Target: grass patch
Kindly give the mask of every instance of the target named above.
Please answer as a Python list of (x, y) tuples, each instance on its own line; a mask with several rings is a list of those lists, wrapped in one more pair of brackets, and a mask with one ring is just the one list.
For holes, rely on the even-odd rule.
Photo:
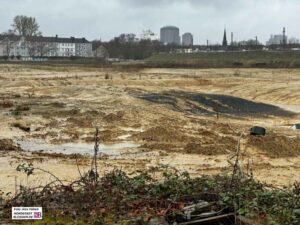
[(250, 51), (248, 52), (213, 52), (193, 53), (189, 54), (185, 53), (163, 53), (155, 54), (146, 60), (145, 66), (152, 67), (159, 67), (174, 68), (178, 67), (189, 68), (254, 68), (300, 68), (300, 51)]

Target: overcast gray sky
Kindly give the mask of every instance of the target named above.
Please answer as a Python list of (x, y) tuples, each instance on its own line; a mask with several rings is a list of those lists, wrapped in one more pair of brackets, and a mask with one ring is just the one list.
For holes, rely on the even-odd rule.
[(43, 35), (52, 36), (56, 34), (67, 37), (72, 36), (81, 37), (85, 37), (90, 40), (97, 39), (108, 40), (122, 33), (133, 33), (140, 34), (143, 29), (150, 29), (158, 34), (161, 26), (168, 25), (174, 25), (179, 27), (182, 35), (185, 32), (190, 32), (194, 34), (195, 43), (200, 44), (204, 44), (207, 38), (214, 43), (222, 41), (223, 30), (225, 25), (229, 34), (232, 30), (235, 35), (234, 39), (238, 41), (246, 39), (253, 38), (257, 35), (260, 41), (265, 42), (271, 34), (281, 33), (283, 26), (286, 26), (288, 37), (300, 37), (300, 28), (299, 24), (300, 18), (300, 0), (0, 0), (0, 33), (9, 29), (14, 16), (21, 14), (36, 17)]

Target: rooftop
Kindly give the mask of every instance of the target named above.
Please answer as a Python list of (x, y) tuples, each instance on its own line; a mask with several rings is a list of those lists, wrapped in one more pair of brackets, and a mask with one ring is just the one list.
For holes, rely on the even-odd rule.
[(179, 31), (179, 28), (175, 26), (166, 26), (161, 28), (162, 29), (178, 29)]
[[(54, 37), (33, 36), (32, 36), (28, 36), (24, 38), (28, 41), (35, 42), (53, 42), (58, 43), (56, 42), (63, 43), (90, 43), (89, 41), (84, 38), (74, 38), (76, 37), (65, 38), (56, 36)], [(23, 36), (10, 34), (8, 35), (0, 35), (0, 41), (2, 41), (8, 38), (9, 40), (14, 41), (20, 41), (22, 37)]]

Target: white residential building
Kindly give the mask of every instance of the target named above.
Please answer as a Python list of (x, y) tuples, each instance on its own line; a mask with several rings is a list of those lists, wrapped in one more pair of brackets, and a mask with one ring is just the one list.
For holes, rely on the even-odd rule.
[(58, 36), (52, 37), (43, 37), (39, 36), (25, 37), (14, 35), (0, 35), (0, 56), (12, 56), (31, 57), (35, 56), (46, 57), (69, 57), (73, 56), (84, 57), (93, 57), (92, 48), (92, 43), (88, 41), (84, 38), (73, 38), (75, 37), (67, 38), (59, 38)]

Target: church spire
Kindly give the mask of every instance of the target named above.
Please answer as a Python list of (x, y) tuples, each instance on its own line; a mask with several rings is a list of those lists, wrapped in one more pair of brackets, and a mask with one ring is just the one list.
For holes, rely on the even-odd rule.
[(227, 44), (227, 40), (226, 27), (224, 30), (223, 42), (222, 45), (225, 46), (227, 46), (228, 42)]

